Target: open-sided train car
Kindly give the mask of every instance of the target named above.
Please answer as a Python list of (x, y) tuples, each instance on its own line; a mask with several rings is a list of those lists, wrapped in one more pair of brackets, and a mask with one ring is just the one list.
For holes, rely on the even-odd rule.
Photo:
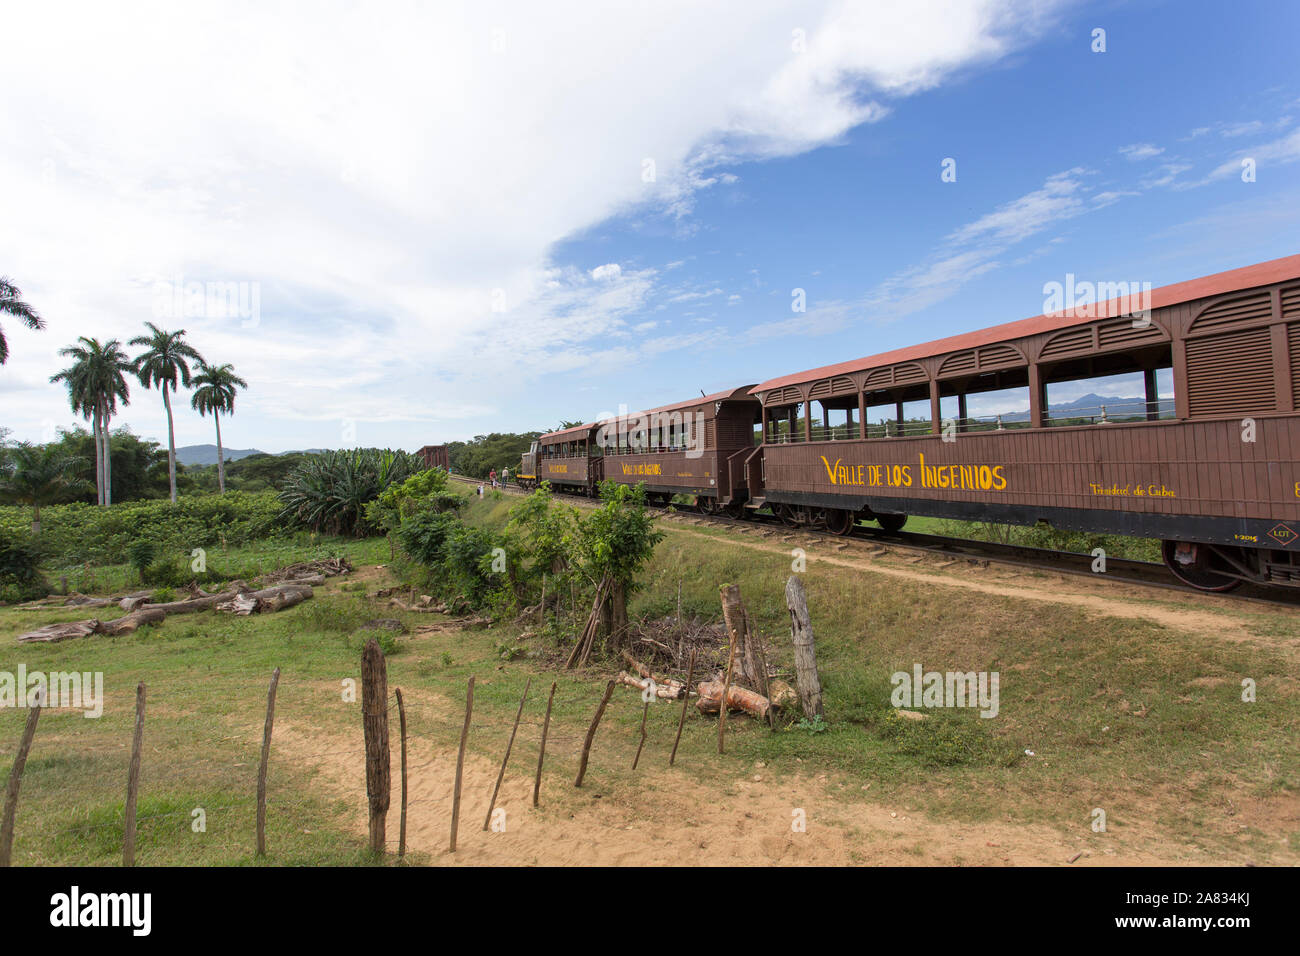
[[(1165, 561), (1177, 577), (1196, 588), (1222, 590), (1246, 581), (1300, 587), (1300, 256), (1293, 256), (1153, 290), (1136, 315), (1129, 296), (1069, 312), (1046, 315), (767, 381), (752, 390), (763, 404), (764, 449), (748, 465), (752, 507), (770, 504), (787, 522), (818, 524), (844, 534), (861, 518), (898, 528), (909, 514), (1022, 524), (1044, 521), (1061, 528), (1152, 537), (1163, 540)], [(1141, 373), (1146, 395), (1136, 408), (1062, 409), (1048, 397), (1067, 383), (1122, 373)], [(1022, 389), (1027, 416), (970, 416), (968, 402), (1011, 389)]]
[(596, 442), (604, 479), (630, 485), (643, 483), (652, 500), (665, 505), (676, 494), (692, 495), (705, 513), (728, 510), (738, 514), (748, 498), (744, 464), (757, 452), (756, 427), (760, 419), (760, 402), (748, 393), (753, 386), (749, 385), (640, 412), (612, 417), (597, 423)]

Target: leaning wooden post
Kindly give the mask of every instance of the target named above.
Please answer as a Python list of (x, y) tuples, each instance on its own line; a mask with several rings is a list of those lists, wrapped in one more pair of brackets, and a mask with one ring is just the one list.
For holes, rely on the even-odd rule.
[(372, 637), (365, 644), (362, 655), (363, 713), (366, 765), (366, 782), (369, 805), (369, 831), (371, 852), (381, 856), (386, 850), (386, 816), (391, 799), (390, 752), (387, 709), (388, 703), (386, 661), (376, 639)]
[(688, 677), (684, 693), (682, 710), (679, 720), (679, 725), (670, 757), (670, 767), (674, 763), (689, 705), (694, 670), (696, 659), (696, 649), (692, 648), (688, 669)]
[(538, 807), (543, 765), (548, 732), (553, 700), (556, 689), (557, 683), (553, 682), (548, 699), (541, 736), (538, 761), (533, 792), (533, 808)]
[(470, 676), (468, 681), (465, 718), (460, 741), (454, 786), (449, 852), (455, 852), (456, 848), (464, 760), (473, 707), (474, 676)]
[(728, 707), (727, 700), (732, 678), (736, 652), (736, 643), (733, 638), (730, 643), (728, 662), (720, 699), (720, 717), (717, 748), (719, 754), (724, 753), (725, 730)]
[(407, 725), (403, 697), (400, 688), (395, 688), (395, 695), (398, 708), (401, 744), (400, 762), (401, 782), (401, 799), (399, 845), (399, 858), (404, 857), (406, 846), (406, 833), (408, 793), (407, 758)]
[(259, 770), (257, 790), (257, 856), (266, 856), (265, 835), (267, 774), (273, 726), (276, 694), (281, 671), (277, 666), (273, 672), (269, 688), (264, 733)]
[(492, 794), (483, 827), (484, 832), (488, 830), (501, 784), (503, 780), (519, 724), (531, 684), (531, 677), (527, 680), (524, 693), (521, 698), (503, 760)]
[(759, 663), (761, 670), (761, 691), (768, 701), (767, 715), (770, 729), (775, 731), (775, 703), (772, 699), (770, 680), (764, 642), (760, 634), (756, 631), (751, 631), (751, 635), (756, 645)]
[(787, 582), (786, 599), (791, 618), (791, 630), (796, 666), (796, 676), (801, 703), (805, 716), (809, 718), (823, 714), (822, 693), (816, 660), (813, 631), (808, 610), (803, 583), (797, 575), (792, 575)]
[(137, 684), (136, 701), (136, 712), (131, 759), (129, 767), (128, 786), (125, 810), (125, 830), (123, 860), (125, 866), (133, 866), (136, 834), (136, 814), (141, 758), (146, 696), (146, 686), (143, 681)]
[[(16, 809), (19, 796), (21, 780), (27, 758), (32, 744), (45, 693), (41, 690), (37, 703), (29, 708), (23, 733), (7, 784), (3, 810), (3, 821), (0, 825), (0, 867), (8, 867), (11, 863), (11, 854), (14, 835)], [(24, 688), (17, 693), (26, 693)]]
[(739, 586), (733, 584), (720, 587), (720, 598), (725, 622), (729, 637), (737, 646), (737, 656), (741, 659), (740, 670), (746, 680), (759, 684), (754, 689), (767, 696), (764, 688), (754, 644), (751, 638), (747, 612), (742, 600)]
[(589, 754), (598, 725), (602, 718), (615, 686), (615, 681), (611, 680), (607, 684), (605, 691), (585, 737), (578, 773), (574, 784), (575, 788), (581, 787), (589, 759)]
[(638, 747), (635, 755), (632, 770), (636, 769), (647, 736), (646, 725), (651, 698), (647, 697), (644, 703), (642, 719), (640, 725), (640, 735)]

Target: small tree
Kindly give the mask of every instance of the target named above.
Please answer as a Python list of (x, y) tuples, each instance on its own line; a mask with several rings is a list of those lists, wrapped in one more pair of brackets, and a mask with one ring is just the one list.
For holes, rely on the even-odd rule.
[(549, 482), (543, 481), (539, 487), (512, 507), (505, 529), (507, 536), (521, 552), (531, 557), (532, 563), (528, 570), (531, 576), (546, 574), (557, 576), (564, 574), (570, 566), (569, 554), (578, 512), (571, 506), (554, 501)]
[(604, 623), (609, 650), (617, 652), (626, 644), (628, 632), (627, 599), (636, 589), (636, 575), (652, 556), (656, 545), (664, 538), (664, 533), (655, 528), (655, 517), (647, 510), (644, 484), (633, 487), (606, 481), (601, 483), (600, 493), (604, 506), (578, 518), (572, 538), (573, 549), (587, 575), (594, 584), (607, 576), (611, 586), (611, 598), (606, 607)]
[(40, 535), (40, 507), (61, 502), (82, 493), (87, 486), (75, 473), (86, 463), (81, 459), (67, 454), (60, 445), (52, 444), (41, 446), (23, 443), (10, 450), (3, 471), (0, 475), (0, 498), (10, 503), (33, 506), (32, 535)]

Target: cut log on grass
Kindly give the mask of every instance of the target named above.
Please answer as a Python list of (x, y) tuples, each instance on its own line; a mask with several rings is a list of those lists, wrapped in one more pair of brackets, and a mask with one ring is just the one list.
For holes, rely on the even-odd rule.
[(294, 583), (275, 586), (261, 590), (237, 595), (230, 599), (216, 604), (216, 610), (245, 616), (255, 613), (272, 613), (293, 606), (312, 597), (313, 591), (311, 587)]
[[(766, 719), (771, 705), (768, 699), (749, 689), (732, 684), (727, 689), (728, 711), (742, 711), (761, 719)], [(701, 713), (720, 713), (720, 701), (724, 681), (715, 680), (696, 685), (699, 696), (696, 706)]]
[(133, 632), (143, 625), (160, 623), (165, 619), (166, 613), (153, 607), (145, 607), (122, 617), (102, 624), (100, 633), (110, 636), (118, 636)]
[(656, 697), (668, 700), (675, 700), (680, 699), (684, 692), (685, 686), (682, 682), (670, 679), (661, 683), (649, 677), (639, 678), (624, 671), (620, 671), (616, 680), (618, 684), (635, 688), (643, 692), (653, 684)]
[(165, 612), (151, 606), (108, 622), (92, 619), (83, 621), (52, 624), (18, 636), (17, 643), (54, 643), (69, 639), (98, 635), (117, 636), (134, 632), (140, 625), (160, 623), (165, 618)]
[(147, 604), (122, 617), (107, 622), (96, 619), (47, 625), (36, 630), (19, 635), (16, 640), (20, 643), (51, 643), (96, 635), (117, 636), (133, 632), (142, 625), (161, 623), (167, 616), (195, 612), (212, 608), (243, 615), (254, 613), (269, 613), (291, 607), (311, 597), (311, 587), (296, 585), (281, 585), (260, 591), (244, 593), (229, 591), (205, 597), (158, 604)]

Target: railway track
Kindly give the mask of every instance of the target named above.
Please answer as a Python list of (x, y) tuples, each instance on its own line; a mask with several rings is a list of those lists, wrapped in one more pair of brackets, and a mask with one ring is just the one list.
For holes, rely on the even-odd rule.
[[(1092, 571), (1093, 556), (1088, 554), (904, 531), (891, 532), (858, 524), (849, 535), (838, 535), (823, 529), (787, 525), (773, 514), (752, 512), (746, 519), (678, 510), (677, 515), (723, 526), (747, 527), (766, 526), (781, 531), (784, 535), (823, 538), (831, 542), (870, 545), (947, 557), (972, 564), (986, 563), (1087, 577), (1115, 584), (1133, 585), (1239, 604), (1259, 604), (1278, 607), (1300, 608), (1300, 593), (1279, 592), (1247, 583), (1234, 592), (1216, 594), (1195, 591), (1175, 579), (1164, 564), (1107, 556), (1105, 573)], [(578, 500), (592, 500), (579, 495), (553, 490), (555, 494)], [(482, 482), (451, 474), (451, 479), (474, 485)], [(517, 495), (524, 493), (515, 487), (498, 489)]]

